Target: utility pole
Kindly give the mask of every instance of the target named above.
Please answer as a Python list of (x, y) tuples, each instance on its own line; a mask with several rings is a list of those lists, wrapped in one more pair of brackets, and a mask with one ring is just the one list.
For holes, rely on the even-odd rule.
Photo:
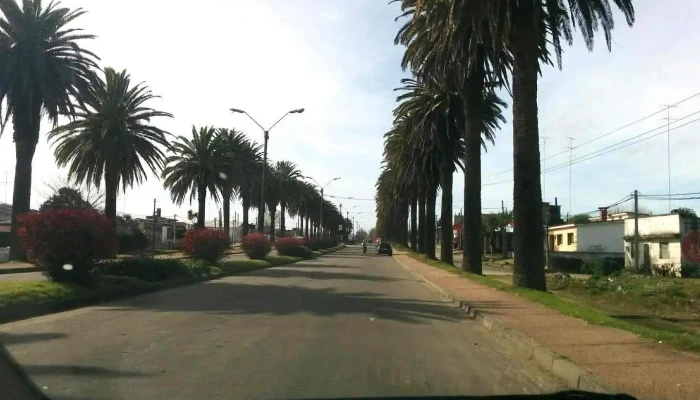
[(543, 145), (542, 162), (542, 195), (543, 199), (546, 198), (546, 170), (545, 166), (546, 162), (546, 141), (551, 138), (544, 136), (542, 136), (543, 142), (542, 147)]
[[(343, 218), (342, 217), (342, 204), (339, 205), (340, 209), (339, 208), (340, 213), (342, 222), (342, 232), (344, 232), (345, 228), (345, 222)], [(340, 243), (344, 242), (343, 241), (343, 234), (341, 233)]]
[(638, 191), (634, 189), (634, 248), (633, 252), (634, 256), (634, 260), (635, 272), (639, 274), (639, 242), (638, 219)]
[(567, 137), (570, 141), (569, 147), (569, 211), (573, 216), (572, 211), (572, 160), (573, 142), (575, 139), (571, 137)]
[(503, 226), (502, 227), (502, 246), (503, 258), (507, 258), (506, 239), (507, 238), (506, 231), (507, 224), (506, 217), (506, 212), (504, 204), (504, 202), (502, 199)]
[(220, 207), (219, 209), (219, 228), (221, 231), (222, 227), (222, 211)]
[(671, 203), (671, 162), (670, 139), (670, 123), (672, 119), (670, 117), (670, 109), (678, 106), (671, 105), (663, 105), (666, 109), (667, 113), (667, 117), (662, 119), (664, 119), (667, 121), (667, 159), (668, 181), (668, 200), (669, 214), (672, 208)]
[(156, 213), (156, 200), (154, 197), (153, 206), (153, 210), (152, 231), (152, 258), (154, 258), (155, 254), (155, 233)]
[[(346, 238), (345, 240), (346, 242), (349, 241), (349, 235), (350, 227), (347, 227), (349, 228), (344, 230), (344, 231)], [(344, 223), (348, 221), (349, 219), (349, 211), (346, 211), (346, 218), (344, 222)]]

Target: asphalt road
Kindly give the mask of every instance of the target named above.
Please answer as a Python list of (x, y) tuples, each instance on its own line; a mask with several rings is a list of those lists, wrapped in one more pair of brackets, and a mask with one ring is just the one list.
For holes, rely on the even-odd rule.
[(451, 395), (476, 395), (542, 393), (564, 388), (561, 383), (532, 364), (511, 355), (509, 348), (413, 277), (387, 256), (362, 255), (359, 245), (319, 259), (137, 297), (118, 302), (66, 312), (0, 326), (0, 339), (37, 385), (53, 399), (277, 399), (352, 396)]

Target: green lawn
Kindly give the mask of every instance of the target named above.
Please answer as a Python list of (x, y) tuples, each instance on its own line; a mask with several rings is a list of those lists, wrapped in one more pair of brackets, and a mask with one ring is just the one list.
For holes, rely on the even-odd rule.
[[(590, 323), (618, 328), (686, 350), (700, 352), (700, 280), (645, 276), (624, 273), (616, 277), (592, 277), (586, 280), (572, 279), (568, 285), (548, 292), (543, 292), (513, 287), (508, 280), (466, 273), (451, 265), (435, 260), (428, 260), (422, 255), (409, 252), (409, 256), (433, 266), (452, 272), (479, 283), (515, 294), (544, 305), (564, 314), (585, 320)], [(547, 275), (550, 288), (556, 286), (550, 280), (553, 275)]]

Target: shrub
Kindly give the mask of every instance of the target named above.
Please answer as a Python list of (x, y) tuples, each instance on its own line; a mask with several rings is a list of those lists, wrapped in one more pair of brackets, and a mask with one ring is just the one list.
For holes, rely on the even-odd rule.
[(311, 258), (312, 255), (311, 250), (304, 246), (304, 242), (302, 239), (289, 237), (289, 238), (284, 237), (282, 238), (278, 238), (275, 242), (275, 247), (279, 255), (286, 256), (306, 258)]
[(653, 275), (657, 276), (666, 277), (676, 277), (676, 272), (675, 267), (673, 263), (668, 263), (666, 264), (654, 264), (652, 267), (652, 271)]
[(700, 277), (700, 266), (699, 266), (695, 264), (682, 264), (681, 267), (680, 274), (682, 278), (696, 278)]
[(31, 262), (40, 269), (53, 281), (86, 284), (90, 282), (92, 277), (91, 272), (98, 260), (113, 257), (116, 246), (116, 236), (112, 223), (104, 216), (94, 210), (74, 209), (49, 209), (39, 212), (34, 212), (21, 215), (19, 219), (19, 235)]
[(269, 240), (264, 234), (260, 233), (252, 233), (243, 237), (241, 241), (241, 247), (246, 254), (250, 259), (263, 259), (269, 253), (271, 249), (271, 245)]
[(148, 246), (150, 241), (148, 237), (144, 231), (138, 228), (133, 227), (126, 230), (120, 231), (117, 233), (118, 251), (120, 253), (130, 253), (134, 252), (139, 254), (143, 254)]
[(149, 282), (155, 282), (173, 279), (182, 279), (192, 277), (200, 277), (209, 275), (213, 272), (213, 268), (208, 261), (200, 260), (155, 259), (138, 257), (140, 258), (128, 258), (104, 263), (99, 267), (99, 272), (106, 275), (117, 276), (130, 277)]
[(225, 232), (219, 230), (202, 228), (187, 231), (184, 235), (183, 242), (183, 252), (190, 257), (208, 262), (214, 264), (220, 261), (229, 246), (228, 239)]
[(575, 273), (581, 273), (581, 269), (584, 263), (582, 259), (576, 258), (571, 258), (556, 256), (549, 256), (549, 262), (550, 268), (560, 272)]
[(599, 258), (586, 261), (581, 268), (582, 273), (594, 275), (606, 276), (618, 274), (620, 272), (624, 269), (624, 258), (620, 257), (608, 257), (604, 258)]

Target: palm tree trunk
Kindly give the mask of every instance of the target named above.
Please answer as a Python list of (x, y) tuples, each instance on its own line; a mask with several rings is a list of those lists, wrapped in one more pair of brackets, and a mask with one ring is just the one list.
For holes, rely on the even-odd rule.
[(543, 220), (540, 175), (540, 164), (537, 95), (538, 63), (538, 43), (541, 33), (535, 21), (538, 5), (531, 1), (518, 2), (514, 12), (512, 43), (514, 62), (512, 77), (513, 97), (513, 131), (514, 203), (513, 210), (515, 225), (513, 243), (515, 255), (513, 274), (513, 282), (514, 286), (546, 291), (546, 283), (544, 271)]
[[(15, 144), (16, 150), (16, 159), (15, 176), (13, 186), (12, 218), (11, 226), (10, 259), (20, 261), (26, 260), (26, 254), (19, 237), (18, 232), (18, 217), (23, 214), (30, 211), (32, 172), (32, 163), (37, 143), (37, 141), (31, 140), (16, 140)], [(22, 132), (17, 132), (16, 137), (24, 137), (33, 136)], [(15, 131), (20, 130), (19, 126), (15, 121)], [(37, 129), (37, 138), (38, 136), (38, 127)]]
[(242, 203), (242, 237), (248, 235), (249, 217), (250, 199), (249, 194), (242, 191), (241, 193)]
[(436, 252), (435, 254), (436, 246), (436, 216), (435, 211), (436, 205), (437, 187), (433, 185), (428, 191), (426, 203), (425, 220), (426, 252), (426, 256), (431, 259), (436, 259)]
[(286, 226), (285, 227), (286, 219), (286, 215), (285, 217), (286, 211), (286, 205), (283, 201), (280, 204), (281, 215), (280, 213), (280, 237), (284, 237), (285, 236)]
[(230, 243), (231, 234), (230, 229), (230, 206), (232, 194), (232, 190), (226, 190), (223, 196), (223, 219), (224, 219), (223, 223), (224, 231), (229, 242)]
[(476, 67), (472, 77), (468, 81), (466, 87), (465, 106), (467, 116), (465, 130), (465, 140), (464, 207), (464, 220), (463, 225), (464, 243), (462, 269), (475, 274), (482, 274), (482, 245), (483, 241), (482, 226), (481, 195), (481, 154), (483, 125), (482, 110), (484, 85), (483, 50), (479, 49), (477, 56)]
[(104, 174), (105, 186), (105, 207), (104, 211), (105, 215), (110, 221), (113, 227), (116, 228), (117, 220), (117, 200), (119, 181), (119, 176), (118, 172), (114, 172), (115, 169), (107, 167)]
[(402, 245), (407, 246), (408, 244), (408, 225), (409, 207), (409, 203), (404, 196), (401, 201), (401, 208), (399, 217), (400, 219), (400, 224), (399, 228), (400, 230), (399, 241)]
[(411, 250), (417, 252), (418, 239), (417, 222), (418, 214), (417, 216), (418, 210), (417, 199), (414, 195), (411, 199), (411, 204), (410, 208), (411, 218), (410, 234)]
[(452, 223), (453, 217), (453, 179), (454, 165), (451, 153), (449, 156), (443, 155), (441, 170), (441, 185), (442, 189), (441, 208), (441, 252), (440, 257), (442, 261), (451, 264), (453, 263), (453, 251), (452, 247), (453, 237), (453, 227)]
[(205, 224), (206, 208), (206, 197), (207, 193), (206, 186), (207, 185), (199, 184), (198, 189), (198, 215), (197, 219), (196, 228), (204, 228)]
[(305, 238), (310, 239), (309, 226), (309, 217), (306, 217), (305, 220)]
[(424, 254), (426, 253), (426, 243), (427, 245), (426, 236), (426, 196), (421, 193), (418, 200), (418, 237), (418, 252)]
[(269, 233), (271, 242), (275, 240), (275, 220), (276, 206), (275, 208), (269, 207), (270, 223), (270, 229)]

